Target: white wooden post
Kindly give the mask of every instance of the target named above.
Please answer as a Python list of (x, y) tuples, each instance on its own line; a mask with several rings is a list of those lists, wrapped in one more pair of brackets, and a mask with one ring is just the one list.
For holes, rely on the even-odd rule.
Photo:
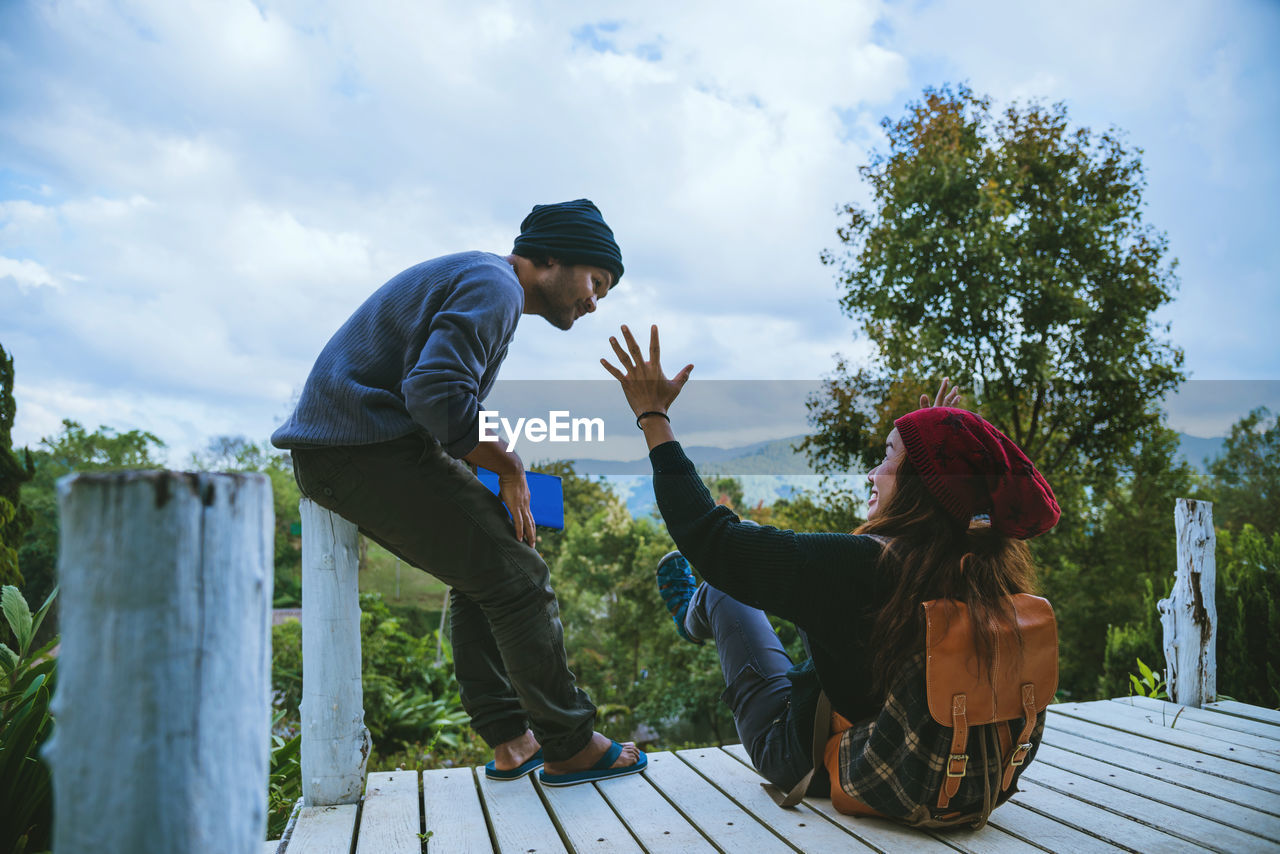
[(273, 571), (273, 508), (269, 479), (259, 474), (199, 474), (152, 471), (68, 476), (58, 482), (62, 534), (59, 555), (61, 644), (54, 709), (57, 725), (47, 753), (52, 770), (55, 802), (53, 842), (57, 854), (107, 851), (137, 854), (216, 851), (231, 854), (260, 854), (265, 836), (270, 706), (270, 625)]
[(302, 528), (302, 580), (303, 668), (301, 768), (305, 805), (316, 806), (356, 803), (360, 798), (371, 741), (364, 720), (361, 675), (360, 616), (358, 593), (358, 531), (355, 525), (304, 498), (300, 505)]
[(1212, 523), (1211, 503), (1177, 498), (1175, 510), (1177, 541), (1177, 566), (1174, 585), (1169, 598), (1158, 603), (1164, 638), (1168, 691), (1171, 699), (1179, 704), (1198, 708), (1216, 698), (1216, 655), (1215, 550), (1216, 538)]

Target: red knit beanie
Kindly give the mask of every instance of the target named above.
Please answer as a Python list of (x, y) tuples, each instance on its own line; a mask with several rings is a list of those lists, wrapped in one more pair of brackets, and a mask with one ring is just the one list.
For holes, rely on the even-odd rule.
[(894, 421), (910, 460), (922, 477), (927, 488), (951, 515), (964, 522), (980, 513), (989, 513), (993, 529), (1011, 538), (1028, 539), (1049, 531), (1060, 518), (1060, 509), (1050, 486), (1019, 447), (1004, 434), (973, 412), (949, 407), (927, 407), (912, 412)]

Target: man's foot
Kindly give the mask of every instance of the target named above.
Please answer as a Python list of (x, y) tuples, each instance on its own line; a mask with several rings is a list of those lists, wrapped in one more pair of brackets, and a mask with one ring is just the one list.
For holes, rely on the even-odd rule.
[(547, 763), (537, 777), (544, 786), (561, 787), (592, 783), (642, 772), (647, 766), (647, 756), (632, 743), (619, 743), (594, 732), (592, 738), (585, 748), (563, 762)]
[[(562, 775), (589, 770), (604, 757), (613, 745), (612, 740), (596, 731), (586, 746), (568, 759), (556, 761), (545, 761), (544, 773), (555, 775)], [(633, 742), (621, 743), (622, 749), (616, 760), (608, 767), (612, 769), (626, 768), (635, 765), (642, 753)]]
[(521, 736), (498, 745), (494, 749), (494, 759), (492, 763), (496, 771), (513, 771), (528, 762), (540, 751), (540, 745), (530, 730), (526, 730)]
[(656, 574), (659, 591), (680, 637), (693, 644), (701, 645), (703, 641), (690, 635), (685, 626), (685, 621), (690, 601), (697, 587), (697, 582), (693, 574), (689, 563), (679, 551), (671, 551), (659, 561)]

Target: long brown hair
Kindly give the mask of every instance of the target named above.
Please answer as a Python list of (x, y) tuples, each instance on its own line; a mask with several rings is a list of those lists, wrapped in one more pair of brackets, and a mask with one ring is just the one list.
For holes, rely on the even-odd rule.
[(923, 651), (925, 628), (921, 603), (933, 599), (953, 599), (967, 604), (980, 666), (989, 671), (993, 665), (995, 634), (993, 623), (998, 619), (1014, 621), (1008, 595), (1033, 592), (1036, 572), (1026, 543), (999, 534), (985, 521), (960, 521), (951, 516), (925, 486), (910, 459), (904, 456), (896, 471), (894, 487), (880, 513), (853, 531), (857, 534), (874, 534), (888, 540), (880, 555), (880, 570), (895, 578), (892, 594), (875, 616), (872, 665), (873, 691), (880, 697), (887, 692), (891, 677), (910, 656)]

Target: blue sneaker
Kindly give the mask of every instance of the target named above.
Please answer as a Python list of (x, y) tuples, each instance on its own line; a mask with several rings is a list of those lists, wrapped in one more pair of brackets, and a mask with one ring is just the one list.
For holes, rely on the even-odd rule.
[(660, 560), (656, 572), (659, 591), (680, 637), (687, 641), (699, 646), (704, 642), (690, 635), (685, 627), (685, 619), (691, 599), (697, 587), (697, 582), (693, 574), (689, 563), (679, 551), (671, 551)]

